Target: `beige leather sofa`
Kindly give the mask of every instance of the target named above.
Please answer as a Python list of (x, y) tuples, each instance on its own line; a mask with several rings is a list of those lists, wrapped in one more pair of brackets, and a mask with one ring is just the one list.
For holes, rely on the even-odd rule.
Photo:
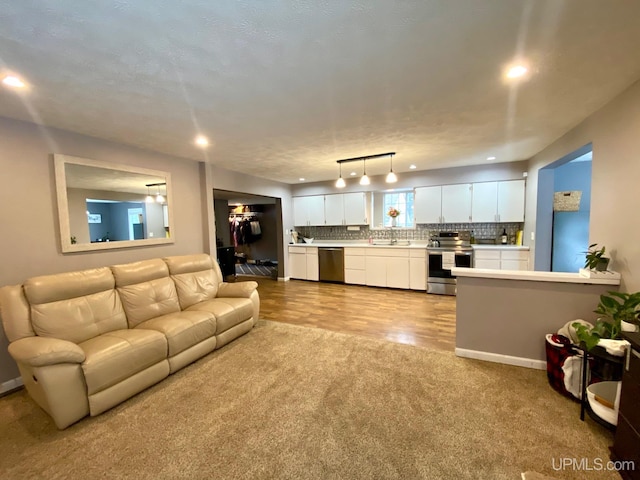
[(218, 265), (209, 255), (202, 254), (148, 260), (122, 265), (31, 278), (22, 284), (0, 288), (0, 315), (9, 342), (9, 352), (17, 363), (25, 386), (31, 396), (53, 419), (58, 428), (63, 429), (87, 415), (95, 416), (127, 399), (194, 361), (251, 330), (259, 316), (259, 299), (256, 282), (224, 283)]

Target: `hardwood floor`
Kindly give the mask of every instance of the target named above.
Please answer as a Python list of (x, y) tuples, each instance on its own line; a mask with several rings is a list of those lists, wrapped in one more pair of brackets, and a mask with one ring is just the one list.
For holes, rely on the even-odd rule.
[(455, 296), (428, 295), (424, 292), (296, 280), (284, 282), (262, 277), (239, 276), (236, 281), (249, 280), (258, 280), (261, 303), (261, 318), (268, 320), (355, 334), (402, 343), (449, 351), (453, 351), (455, 347)]

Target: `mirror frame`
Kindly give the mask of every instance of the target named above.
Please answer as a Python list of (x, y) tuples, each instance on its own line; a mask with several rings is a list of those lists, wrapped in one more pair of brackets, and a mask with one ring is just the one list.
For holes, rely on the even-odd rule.
[[(173, 202), (171, 182), (171, 174), (167, 172), (141, 168), (60, 154), (53, 154), (54, 165), (61, 247), (62, 253), (67, 253), (106, 250), (140, 247), (165, 244), (171, 244), (175, 242), (175, 231), (173, 219)], [(65, 168), (67, 164), (79, 165), (146, 175), (166, 177), (166, 192), (168, 221), (170, 238), (151, 238), (136, 240), (128, 240), (109, 242), (81, 243), (71, 244), (71, 238), (70, 225)]]

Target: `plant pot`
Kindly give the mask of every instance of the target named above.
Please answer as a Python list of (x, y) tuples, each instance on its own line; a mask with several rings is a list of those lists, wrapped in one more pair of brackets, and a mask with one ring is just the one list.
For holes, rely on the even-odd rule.
[(598, 262), (595, 267), (596, 272), (597, 271), (606, 271), (608, 267), (610, 259), (608, 258), (600, 258)]

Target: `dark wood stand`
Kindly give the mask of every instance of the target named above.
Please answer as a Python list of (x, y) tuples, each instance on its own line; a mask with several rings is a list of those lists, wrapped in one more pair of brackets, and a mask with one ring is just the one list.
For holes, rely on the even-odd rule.
[(640, 480), (640, 333), (624, 333), (623, 337), (631, 343), (631, 348), (625, 359), (618, 422), (614, 443), (611, 449), (611, 459), (615, 462), (622, 462), (619, 472), (623, 479)]

